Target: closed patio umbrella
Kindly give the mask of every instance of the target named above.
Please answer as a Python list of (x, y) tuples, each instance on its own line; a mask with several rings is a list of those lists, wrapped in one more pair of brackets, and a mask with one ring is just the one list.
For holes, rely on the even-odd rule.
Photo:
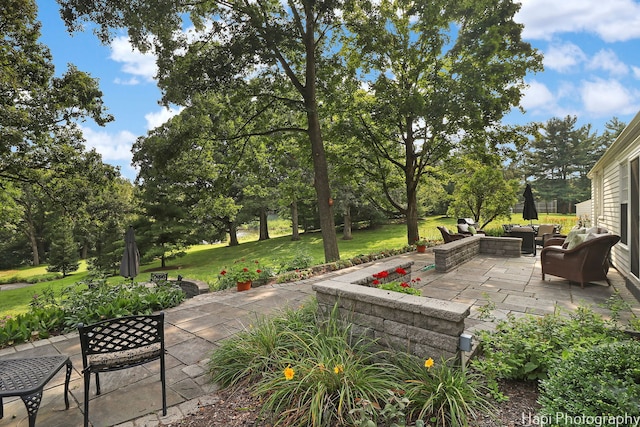
[(136, 244), (134, 231), (133, 227), (130, 226), (125, 235), (125, 244), (124, 251), (120, 267), (120, 275), (124, 277), (133, 279), (139, 272), (140, 255)]
[(523, 215), (523, 219), (528, 220), (538, 219), (538, 215), (535, 203), (530, 184), (527, 184), (523, 194), (524, 198)]

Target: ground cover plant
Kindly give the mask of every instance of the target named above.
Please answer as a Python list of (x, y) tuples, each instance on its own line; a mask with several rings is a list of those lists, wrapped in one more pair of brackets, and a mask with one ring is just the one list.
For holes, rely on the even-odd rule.
[(0, 319), (0, 348), (17, 344), (22, 342), (44, 338), (75, 329), (78, 323), (90, 324), (104, 319), (139, 314), (149, 314), (155, 311), (179, 305), (186, 296), (180, 288), (168, 282), (159, 283), (156, 287), (148, 287), (134, 283), (123, 283), (115, 285), (107, 285), (104, 281), (82, 284), (74, 284), (64, 289), (58, 295), (49, 287), (39, 294), (34, 294), (27, 312), (14, 316), (5, 316)]
[(479, 413), (488, 413), (491, 407), (484, 397), (484, 390), (479, 376), (461, 370), (448, 361), (418, 360), (405, 354), (371, 350), (373, 342), (352, 335), (348, 326), (344, 327), (335, 314), (325, 321), (316, 318), (316, 304), (312, 303), (299, 310), (290, 310), (278, 316), (260, 319), (245, 330), (227, 340), (212, 354), (209, 365), (212, 381), (225, 386), (250, 387), (253, 393), (261, 397), (262, 416), (276, 425), (307, 426), (404, 426), (409, 425), (462, 426)]

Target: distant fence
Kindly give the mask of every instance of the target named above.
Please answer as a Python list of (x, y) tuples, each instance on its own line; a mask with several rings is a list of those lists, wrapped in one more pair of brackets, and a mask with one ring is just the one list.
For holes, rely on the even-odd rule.
[[(536, 208), (538, 213), (557, 213), (558, 211), (557, 200), (550, 201), (539, 201), (535, 202)], [(522, 213), (524, 204), (525, 203), (521, 202), (515, 205), (513, 209), (513, 213)]]

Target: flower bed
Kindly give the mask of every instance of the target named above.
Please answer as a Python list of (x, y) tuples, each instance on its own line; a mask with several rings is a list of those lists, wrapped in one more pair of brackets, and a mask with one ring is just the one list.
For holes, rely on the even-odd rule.
[(401, 279), (406, 276), (410, 277), (412, 269), (413, 262), (406, 262), (398, 265), (385, 268), (372, 274), (367, 271), (365, 273), (370, 273), (350, 283), (372, 287), (380, 284), (404, 279)]

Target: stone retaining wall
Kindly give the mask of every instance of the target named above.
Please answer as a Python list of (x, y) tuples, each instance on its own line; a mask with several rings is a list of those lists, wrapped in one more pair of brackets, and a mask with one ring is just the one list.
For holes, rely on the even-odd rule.
[(327, 318), (336, 307), (339, 318), (351, 324), (351, 335), (357, 338), (366, 337), (377, 340), (380, 346), (400, 350), (425, 359), (431, 357), (438, 361), (440, 357), (459, 359), (458, 343), (465, 326), (464, 321), (470, 312), (470, 306), (466, 304), (410, 295), (392, 291), (386, 291), (371, 287), (330, 281), (314, 284), (313, 289), (316, 293), (320, 315)]
[(376, 340), (380, 346), (399, 350), (424, 358), (431, 357), (438, 361), (440, 357), (458, 359), (460, 355), (458, 347), (459, 339), (465, 328), (465, 319), (470, 314), (470, 305), (384, 290), (355, 283), (367, 284), (373, 273), (385, 270), (392, 271), (399, 267), (406, 270), (410, 265), (400, 263), (396, 260), (397, 265), (385, 264), (377, 264), (358, 271), (313, 284), (312, 288), (316, 293), (319, 314), (325, 318), (329, 317), (334, 309), (338, 309), (338, 315), (340, 319), (351, 324), (351, 333), (354, 338), (367, 337)]
[(495, 237), (476, 234), (478, 235), (473, 236), (436, 246), (432, 248), (435, 256), (435, 265), (436, 271), (443, 272), (447, 272), (464, 263), (470, 260), (478, 254), (486, 254), (504, 257), (519, 257), (521, 253), (521, 243), (522, 239), (511, 237)]
[(181, 280), (170, 280), (170, 282), (175, 283), (180, 286), (185, 293), (187, 298), (191, 298), (197, 295), (209, 292), (209, 287), (207, 283), (203, 281), (192, 279), (183, 279)]

